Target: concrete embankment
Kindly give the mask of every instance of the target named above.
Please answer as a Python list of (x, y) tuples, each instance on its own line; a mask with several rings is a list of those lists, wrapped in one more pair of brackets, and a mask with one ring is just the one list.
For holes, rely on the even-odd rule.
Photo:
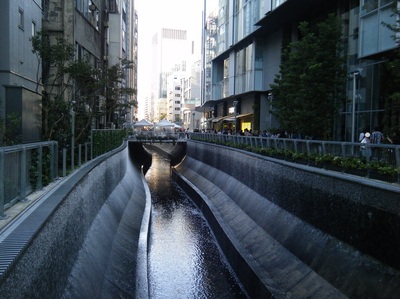
[(198, 205), (205, 215), (230, 263), (252, 298), (359, 298), (400, 298), (400, 234), (400, 191), (398, 186), (359, 178), (353, 176), (281, 161), (234, 149), (192, 141), (188, 141), (186, 158), (173, 171), (174, 178)]
[[(120, 296), (127, 298), (148, 298), (147, 269), (147, 232), (150, 214), (150, 194), (143, 176), (137, 167), (133, 166), (128, 156), (126, 144), (120, 148), (86, 164), (66, 179), (48, 198), (44, 198), (34, 209), (2, 242), (8, 248), (7, 243), (28, 231), (32, 235), (0, 280), (0, 298), (109, 298)], [(34, 230), (29, 229), (36, 226)]]

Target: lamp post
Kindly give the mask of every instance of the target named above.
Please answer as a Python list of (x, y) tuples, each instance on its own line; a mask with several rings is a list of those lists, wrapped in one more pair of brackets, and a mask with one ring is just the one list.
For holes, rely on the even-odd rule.
[(214, 110), (214, 107), (212, 106), (209, 107), (210, 111), (210, 118), (211, 120), (209, 122), (209, 128), (210, 130), (213, 129), (212, 122), (213, 117), (214, 119), (214, 112), (213, 114)]
[(194, 125), (195, 116), (195, 112), (193, 112), (192, 115), (192, 126), (193, 126), (192, 130), (194, 133), (195, 126), (194, 128), (195, 123)]
[(71, 172), (75, 171), (74, 170), (74, 133), (75, 127), (75, 113), (73, 109), (73, 107), (72, 106), (70, 110), (71, 122)]
[(355, 140), (355, 136), (356, 118), (355, 114), (356, 104), (356, 83), (357, 77), (361, 75), (362, 68), (359, 68), (351, 74), (352, 76), (353, 82), (353, 86), (352, 105), (352, 127), (351, 142), (356, 142)]
[(235, 128), (235, 135), (237, 135), (237, 107), (238, 101), (234, 100), (236, 101), (233, 101), (234, 109), (234, 116), (235, 122), (234, 120)]

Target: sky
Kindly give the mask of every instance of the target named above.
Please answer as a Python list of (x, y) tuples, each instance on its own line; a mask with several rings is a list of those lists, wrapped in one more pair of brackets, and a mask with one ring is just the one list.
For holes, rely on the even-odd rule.
[[(139, 117), (140, 117), (143, 100), (149, 96), (151, 60), (151, 40), (155, 33), (161, 28), (186, 29), (189, 35), (195, 32), (201, 33), (201, 29), (202, 13), (204, 9), (204, 0), (135, 0), (135, 9), (138, 15), (138, 89)], [(217, 0), (207, 0), (207, 12), (210, 7), (215, 7)]]

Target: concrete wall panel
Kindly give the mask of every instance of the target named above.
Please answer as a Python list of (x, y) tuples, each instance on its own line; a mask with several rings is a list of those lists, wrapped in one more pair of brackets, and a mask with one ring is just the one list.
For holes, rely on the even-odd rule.
[[(260, 283), (265, 286), (264, 295), (272, 294), (277, 297), (314, 298), (367, 297), (382, 298), (396, 298), (400, 293), (400, 287), (397, 282), (400, 278), (400, 266), (398, 252), (400, 248), (400, 239), (397, 233), (400, 223), (399, 201), (400, 193), (398, 186), (358, 178), (343, 174), (265, 157), (240, 150), (198, 142), (190, 141), (187, 147), (187, 157), (173, 172), (175, 178), (207, 216), (211, 219), (210, 223), (223, 249), (236, 272), (251, 294), (258, 294), (241, 271), (247, 266), (246, 273), (253, 271)], [(246, 262), (237, 263), (242, 257)]]

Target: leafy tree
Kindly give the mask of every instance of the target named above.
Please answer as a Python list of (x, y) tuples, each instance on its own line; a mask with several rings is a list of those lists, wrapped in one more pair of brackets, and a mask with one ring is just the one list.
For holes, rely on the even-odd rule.
[[(43, 71), (38, 70), (38, 76), (42, 74), (41, 80), (43, 84), (42, 117), (43, 139), (48, 140), (58, 140), (60, 148), (68, 145), (71, 137), (71, 130), (70, 113), (73, 108), (75, 115), (75, 144), (82, 143), (87, 140), (94, 120), (106, 115), (107, 121), (114, 121), (113, 117), (117, 109), (128, 106), (137, 106), (137, 102), (122, 101), (124, 97), (134, 94), (135, 90), (124, 87), (125, 74), (132, 65), (129, 61), (122, 61), (120, 65), (116, 65), (109, 68), (95, 68), (86, 57), (80, 60), (74, 60), (74, 47), (64, 37), (57, 37), (52, 40), (43, 32), (39, 32), (32, 39), (33, 53), (36, 53)], [(98, 107), (99, 101), (99, 95), (105, 95), (104, 107)]]
[(298, 27), (300, 39), (291, 43), (283, 50), (280, 71), (271, 87), (274, 98), (272, 102), (273, 110), (283, 129), (292, 132), (301, 132), (303, 135), (327, 140), (332, 138), (334, 123), (338, 113), (338, 109), (342, 106), (345, 100), (345, 85), (346, 79), (345, 60), (342, 54), (341, 26), (340, 19), (333, 15), (329, 15), (327, 19), (312, 26), (307, 22), (301, 22)]
[(21, 125), (21, 117), (20, 117), (15, 113), (11, 113), (6, 116), (6, 120), (0, 120), (0, 125), (2, 136), (2, 146), (9, 146), (13, 145), (20, 144), (22, 140), (22, 136), (19, 133), (19, 129)]
[(115, 65), (105, 70), (104, 74), (104, 78), (106, 81), (106, 100), (107, 122), (118, 122), (118, 119), (114, 119), (116, 114), (125, 115), (131, 106), (137, 107), (137, 103), (127, 100), (128, 96), (135, 94), (137, 92), (133, 89), (125, 86), (124, 82), (126, 77), (125, 73), (127, 70), (132, 69), (133, 66), (132, 61), (126, 60), (122, 60), (120, 65)]

